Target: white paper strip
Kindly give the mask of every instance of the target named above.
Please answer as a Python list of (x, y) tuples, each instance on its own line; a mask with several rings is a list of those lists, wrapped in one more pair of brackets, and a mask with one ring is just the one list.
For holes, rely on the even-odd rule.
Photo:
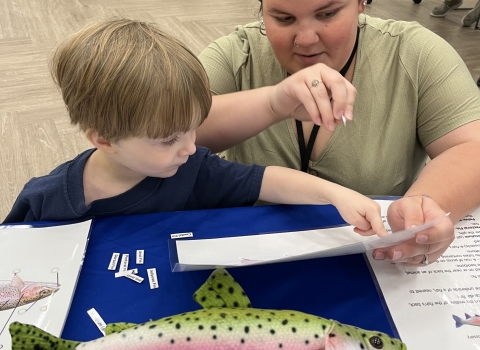
[(108, 270), (116, 270), (117, 264), (119, 259), (120, 253), (113, 253), (108, 267)]
[(158, 282), (156, 270), (156, 268), (150, 268), (152, 269), (147, 269), (147, 272), (149, 280), (150, 285), (150, 289), (155, 289), (159, 287)]
[(123, 254), (122, 257), (120, 267), (120, 271), (126, 271), (128, 270), (129, 258), (129, 254)]
[(123, 277), (125, 277), (130, 279), (138, 283), (142, 283), (144, 279), (144, 278), (141, 277), (136, 275), (128, 274)]
[(144, 262), (144, 250), (137, 250), (136, 253), (136, 263), (139, 264), (143, 264)]
[(193, 237), (193, 233), (191, 232), (187, 232), (185, 233), (181, 233), (171, 234), (171, 239), (185, 238), (189, 237)]
[(91, 309), (87, 311), (88, 314), (94, 322), (100, 331), (104, 336), (106, 335), (105, 331), (106, 327), (106, 324), (102, 318), (94, 308)]
[(115, 278), (124, 277), (127, 275), (132, 274), (134, 275), (138, 273), (138, 269), (136, 268), (134, 269), (132, 269), (124, 271), (120, 271), (115, 273)]

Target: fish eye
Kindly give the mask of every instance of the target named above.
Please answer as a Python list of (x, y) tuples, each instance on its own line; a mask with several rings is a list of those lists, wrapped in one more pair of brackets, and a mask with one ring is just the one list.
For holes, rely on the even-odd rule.
[(369, 340), (370, 344), (376, 349), (383, 349), (383, 342), (381, 338), (377, 336), (373, 336), (369, 338)]

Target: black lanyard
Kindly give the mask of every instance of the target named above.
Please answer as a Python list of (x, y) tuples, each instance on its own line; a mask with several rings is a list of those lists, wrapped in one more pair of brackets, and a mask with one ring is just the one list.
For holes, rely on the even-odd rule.
[[(303, 132), (302, 122), (298, 120), (295, 120), (297, 129), (299, 149), (300, 149), (301, 167), (301, 171), (307, 172), (308, 166), (312, 151), (314, 143), (316, 139), (320, 126), (315, 124), (310, 135), (307, 147), (305, 147), (305, 142)], [(357, 35), (355, 44), (352, 52), (347, 62), (340, 72), (340, 73), (344, 77), (352, 62), (358, 47), (359, 29), (357, 27)]]

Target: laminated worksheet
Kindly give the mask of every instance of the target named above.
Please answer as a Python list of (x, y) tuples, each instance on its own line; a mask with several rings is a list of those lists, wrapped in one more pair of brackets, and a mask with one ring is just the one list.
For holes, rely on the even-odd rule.
[(11, 349), (11, 338), (8, 329), (9, 324), (16, 321), (24, 323), (32, 324), (56, 336), (60, 336), (69, 310), (82, 264), (90, 231), (92, 220), (66, 225), (34, 228), (27, 225), (11, 226), (0, 226), (0, 349)]
[(480, 208), (470, 214), (455, 225), (455, 240), (438, 260), (425, 267), (409, 267), (376, 261), (369, 257), (369, 261), (399, 336), (410, 350), (440, 349), (449, 350), (480, 350)]

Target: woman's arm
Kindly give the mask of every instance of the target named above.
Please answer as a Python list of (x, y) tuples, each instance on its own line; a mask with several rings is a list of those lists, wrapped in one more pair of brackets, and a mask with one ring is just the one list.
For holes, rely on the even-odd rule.
[(411, 187), (406, 195), (426, 193), (439, 204), (441, 208), (450, 213), (450, 217), (454, 223), (480, 206), (480, 186), (478, 186), (480, 175), (480, 120), (466, 124), (456, 129), (435, 141), (426, 147), (427, 152), (432, 159), (422, 171), (418, 179)]
[[(352, 112), (356, 94), (356, 89), (336, 71), (323, 64), (318, 64), (301, 70), (274, 86), (222, 95), (213, 96), (212, 107), (207, 119), (197, 130), (197, 145), (207, 147), (215, 153), (225, 150), (255, 135), (276, 123), (291, 117), (301, 120), (314, 122), (331, 130), (335, 130), (335, 124), (342, 124), (342, 116), (349, 120), (353, 117)], [(312, 86), (312, 80), (322, 81), (318, 86)]]
[[(432, 159), (423, 170), (417, 180), (411, 187), (403, 198), (393, 203), (389, 209), (388, 218), (393, 230), (400, 230), (418, 225), (450, 212), (450, 216), (434, 227), (419, 233), (416, 239), (389, 249), (380, 249), (374, 252), (374, 258), (381, 260), (390, 260), (416, 265), (422, 261), (424, 254), (428, 254), (430, 263), (434, 261), (442, 255), (455, 238), (453, 224), (480, 206), (480, 187), (478, 183), (480, 176), (480, 121), (474, 121), (454, 130), (428, 145), (426, 149)], [(430, 198), (422, 196), (427, 194)]]

